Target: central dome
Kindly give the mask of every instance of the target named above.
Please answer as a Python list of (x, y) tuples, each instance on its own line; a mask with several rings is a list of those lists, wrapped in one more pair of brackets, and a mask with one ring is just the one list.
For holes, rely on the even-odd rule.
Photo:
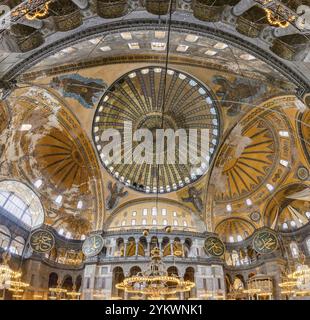
[[(158, 67), (147, 67), (134, 70), (124, 75), (112, 84), (103, 96), (95, 113), (93, 124), (93, 139), (103, 165), (116, 179), (134, 189), (143, 192), (161, 193), (174, 191), (196, 180), (207, 172), (210, 163), (217, 147), (220, 133), (220, 123), (218, 109), (209, 90), (200, 82), (187, 74), (175, 70)], [(130, 154), (132, 161), (127, 161)], [(139, 149), (139, 156), (135, 152)], [(161, 134), (165, 135), (165, 141)], [(134, 152), (128, 154), (128, 150)]]

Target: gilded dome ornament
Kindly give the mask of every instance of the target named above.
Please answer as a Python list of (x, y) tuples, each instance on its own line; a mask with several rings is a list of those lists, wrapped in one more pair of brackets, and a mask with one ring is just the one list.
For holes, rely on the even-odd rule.
[(305, 167), (304, 166), (300, 166), (297, 170), (297, 175), (300, 180), (304, 181), (308, 179), (309, 177), (309, 170)]
[(275, 233), (270, 230), (266, 229), (263, 229), (256, 232), (253, 239), (253, 247), (255, 251), (261, 254), (269, 254), (275, 251), (278, 247), (278, 239), (276, 233)]
[(101, 235), (97, 234), (93, 235), (92, 235), (87, 238), (86, 239), (83, 244), (82, 249), (83, 254), (87, 257), (92, 257), (98, 255), (101, 251), (104, 245), (104, 240)]
[(224, 244), (219, 238), (215, 237), (209, 237), (205, 240), (205, 244), (204, 247), (208, 254), (215, 257), (219, 257), (223, 255), (225, 251), (225, 246)]
[(221, 130), (220, 125), (220, 118), (217, 104), (210, 90), (203, 84), (189, 75), (175, 70), (156, 67), (148, 67), (133, 70), (117, 80), (107, 89), (98, 106), (93, 121), (93, 138), (98, 154), (103, 165), (112, 176), (130, 188), (147, 193), (165, 193), (175, 191), (197, 180), (206, 173), (217, 149)]
[(41, 229), (37, 230), (36, 230), (31, 234), (30, 241), (30, 245), (33, 251), (37, 252), (38, 253), (46, 253), (52, 250), (55, 245), (55, 239), (53, 235), (50, 231)]

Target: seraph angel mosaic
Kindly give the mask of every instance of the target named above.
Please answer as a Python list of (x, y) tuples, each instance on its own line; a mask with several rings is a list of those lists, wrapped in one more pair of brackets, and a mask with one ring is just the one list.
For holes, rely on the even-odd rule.
[(69, 75), (64, 75), (53, 78), (50, 84), (53, 88), (58, 90), (64, 97), (72, 98), (78, 101), (84, 108), (90, 109), (94, 107), (99, 101), (101, 97), (104, 93), (107, 87), (106, 83), (101, 79), (97, 79), (89, 78), (82, 76), (78, 74), (67, 74)]

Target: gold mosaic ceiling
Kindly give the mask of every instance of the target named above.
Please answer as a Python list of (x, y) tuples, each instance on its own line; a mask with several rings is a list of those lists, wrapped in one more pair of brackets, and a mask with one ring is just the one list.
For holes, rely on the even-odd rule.
[(88, 180), (89, 178), (83, 158), (75, 141), (74, 141), (62, 131), (53, 127), (49, 132), (40, 139), (38, 141), (35, 147), (34, 154), (41, 172), (48, 179), (60, 190), (70, 189), (73, 187), (78, 187), (81, 193), (86, 193), (88, 189)]
[(233, 133), (225, 144), (216, 162), (216, 166), (223, 168), (222, 174), (226, 177), (226, 182), (225, 189), (217, 191), (215, 199), (220, 201), (224, 200), (232, 200), (248, 196), (261, 185), (272, 168), (276, 157), (274, 137), (271, 123), (267, 123), (263, 120), (257, 119), (255, 123), (240, 130), (240, 135), (237, 134), (238, 127), (234, 129)]
[[(141, 69), (134, 70), (117, 80), (107, 91), (99, 104), (95, 114), (93, 126), (93, 139), (103, 164), (115, 178), (138, 191), (151, 192), (168, 192), (176, 190), (191, 182), (196, 180), (208, 170), (208, 159), (212, 159), (218, 144), (220, 133), (220, 121), (217, 106), (208, 89), (197, 80), (186, 74), (175, 70), (156, 67), (149, 67)], [(198, 129), (198, 155), (200, 155), (201, 149), (200, 129), (209, 129), (209, 155), (195, 168), (187, 160), (185, 164), (179, 162), (177, 149), (180, 144), (176, 146), (176, 164), (168, 164), (167, 151), (171, 146), (165, 146), (164, 151), (165, 160), (163, 164), (156, 164), (156, 130), (161, 128), (177, 130), (184, 129), (189, 137), (189, 129)], [(102, 152), (106, 144), (101, 139), (102, 133), (108, 129), (116, 129), (123, 134), (125, 121), (131, 121), (133, 132), (145, 128), (151, 130), (153, 137), (153, 145), (152, 164), (138, 163), (133, 159), (133, 164), (124, 164), (125, 141), (122, 148), (122, 163), (118, 164), (113, 160), (108, 159), (108, 155)], [(133, 150), (139, 143), (133, 141)], [(179, 151), (188, 153), (187, 149)]]
[[(308, 187), (304, 184), (292, 184), (280, 189), (270, 200), (267, 204), (265, 209), (264, 222), (265, 225), (274, 229), (278, 230), (282, 230), (286, 231), (288, 229), (299, 227), (307, 223), (309, 218), (306, 214), (308, 211), (310, 214), (310, 205), (309, 201), (304, 200), (300, 199), (294, 199), (294, 194), (303, 191)], [(287, 224), (287, 228), (282, 226), (285, 222)]]
[(240, 236), (244, 239), (250, 236), (255, 230), (255, 226), (250, 222), (244, 219), (238, 218), (229, 218), (222, 221), (216, 226), (215, 231), (215, 232), (219, 234), (223, 241), (230, 241), (229, 237), (233, 237), (235, 242), (237, 239), (238, 234)]

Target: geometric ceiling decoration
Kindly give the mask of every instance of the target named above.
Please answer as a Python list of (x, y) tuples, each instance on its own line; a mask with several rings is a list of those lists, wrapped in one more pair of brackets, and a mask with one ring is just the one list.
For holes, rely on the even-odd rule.
[[(226, 179), (226, 185), (225, 190), (218, 190), (216, 196), (216, 200), (234, 200), (243, 197), (251, 196), (249, 195), (262, 184), (268, 174), (274, 163), (276, 158), (276, 149), (272, 129), (268, 123), (257, 119), (254, 125), (247, 127), (242, 130), (239, 126), (237, 130), (233, 130), (232, 134), (224, 145), (215, 165), (222, 168), (222, 173)], [(240, 133), (236, 133), (239, 129)]]
[(234, 238), (234, 241), (241, 241), (238, 239), (244, 239), (250, 236), (255, 230), (255, 226), (250, 222), (244, 219), (240, 218), (229, 218), (222, 221), (216, 226), (215, 231), (220, 236), (223, 241), (230, 242), (234, 242), (230, 240)]
[(29, 127), (27, 131), (18, 131), (17, 139), (13, 141), (18, 145), (16, 158), (18, 162), (18, 173), (21, 178), (25, 179), (35, 187), (46, 209), (46, 225), (52, 225), (57, 229), (60, 223), (64, 229), (70, 230), (73, 237), (82, 230), (97, 229), (104, 219), (103, 197), (103, 187), (101, 177), (100, 165), (97, 160), (91, 142), (75, 116), (66, 106), (47, 90), (33, 86), (32, 89), (19, 96), (15, 103), (18, 109), (23, 111), (21, 122)]
[[(187, 74), (175, 70), (156, 67), (148, 67), (134, 70), (124, 75), (110, 86), (102, 98), (95, 113), (93, 124), (93, 140), (103, 166), (119, 181), (138, 191), (156, 193), (162, 193), (174, 191), (196, 180), (207, 172), (210, 163), (217, 148), (220, 135), (220, 118), (217, 106), (210, 91), (200, 82)], [(175, 153), (170, 143), (161, 144), (157, 129), (172, 129), (173, 135), (180, 130), (185, 134), (185, 145), (173, 136), (173, 143), (175, 140)], [(112, 152), (108, 149), (111, 140), (102, 137), (111, 129), (117, 130), (119, 135), (119, 140), (113, 140), (112, 147), (118, 146), (120, 147)], [(135, 154), (144, 138), (139, 139), (137, 134), (142, 129), (148, 129), (148, 134), (147, 146), (141, 153)], [(196, 164), (190, 159), (193, 155), (196, 149), (199, 159)], [(196, 132), (196, 138), (191, 140), (191, 132)], [(129, 155), (133, 155), (131, 159), (125, 158)], [(139, 159), (140, 154), (145, 160)], [(159, 156), (162, 160), (158, 161)]]
[(223, 144), (216, 158), (210, 182), (215, 185), (215, 194), (214, 199), (217, 204), (224, 204), (230, 202), (233, 209), (242, 209), (245, 205), (250, 207), (261, 202), (272, 194), (289, 173), (291, 168), (292, 148), (295, 138), (288, 120), (281, 110), (280, 106), (294, 100), (294, 97), (283, 97), (271, 99), (249, 112), (234, 128), (230, 133)]
[[(264, 225), (269, 227), (275, 230), (286, 231), (299, 228), (308, 222), (310, 217), (310, 202), (299, 198), (294, 199), (296, 194), (297, 195), (307, 190), (307, 186), (302, 184), (290, 184), (277, 192), (270, 200), (267, 204), (264, 211)], [(308, 197), (309, 195), (309, 187), (308, 189)]]
[(78, 148), (73, 140), (61, 130), (53, 128), (43, 136), (35, 145), (34, 156), (43, 175), (54, 184), (57, 189), (64, 190), (70, 189), (75, 186), (79, 186), (81, 194), (87, 192), (88, 188), (89, 173)]

